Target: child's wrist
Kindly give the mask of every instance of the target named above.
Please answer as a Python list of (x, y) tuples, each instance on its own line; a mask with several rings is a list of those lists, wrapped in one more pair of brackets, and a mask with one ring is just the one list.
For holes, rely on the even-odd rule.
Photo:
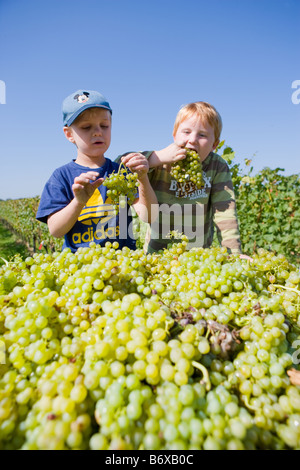
[(144, 172), (138, 175), (138, 181), (141, 183), (145, 183), (143, 182), (148, 181), (148, 172)]
[(73, 200), (73, 203), (76, 209), (80, 209), (82, 210), (86, 204), (87, 201), (85, 202), (78, 200), (76, 196), (75, 196)]

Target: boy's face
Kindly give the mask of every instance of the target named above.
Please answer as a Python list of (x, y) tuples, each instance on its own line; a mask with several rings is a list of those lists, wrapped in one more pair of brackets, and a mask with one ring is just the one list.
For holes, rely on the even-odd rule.
[(181, 147), (185, 147), (193, 150), (197, 152), (202, 162), (206, 159), (210, 152), (214, 150), (217, 147), (218, 143), (215, 138), (214, 129), (207, 122), (203, 121), (198, 117), (192, 117), (185, 120), (180, 123), (176, 132), (173, 136), (174, 141), (177, 145)]
[(102, 157), (109, 147), (111, 140), (111, 115), (109, 111), (103, 108), (92, 108), (83, 112), (73, 123), (70, 127), (65, 127), (64, 132), (68, 140), (76, 144), (78, 151), (78, 156), (82, 155), (91, 158), (97, 158)]

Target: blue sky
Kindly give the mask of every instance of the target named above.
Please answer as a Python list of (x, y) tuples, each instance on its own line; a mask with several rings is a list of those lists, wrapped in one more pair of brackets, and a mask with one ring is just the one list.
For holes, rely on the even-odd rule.
[(243, 164), (245, 158), (251, 158), (256, 173), (266, 166), (284, 168), (287, 175), (300, 172), (300, 105), (292, 102), (293, 92), (299, 102), (300, 94), (291, 85), (298, 79), (300, 88), (300, 0), (294, 0), (104, 0), (67, 1), (63, 0), (42, 1), (34, 0), (0, 0), (0, 144), (1, 172), (0, 199), (38, 196), (53, 170), (75, 157), (75, 147), (67, 141), (62, 132), (61, 103), (66, 96), (80, 88), (97, 90), (106, 96), (113, 110), (112, 144), (106, 156), (113, 160), (122, 152), (163, 148), (172, 142), (172, 128), (179, 107), (189, 102), (201, 100), (211, 102), (223, 117), (222, 139), (236, 151), (236, 162)]

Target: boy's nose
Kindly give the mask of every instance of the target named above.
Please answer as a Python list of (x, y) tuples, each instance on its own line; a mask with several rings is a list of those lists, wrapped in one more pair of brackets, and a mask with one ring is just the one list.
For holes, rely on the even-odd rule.
[(101, 126), (95, 126), (94, 130), (94, 134), (98, 135), (101, 134), (102, 130), (101, 131)]
[(190, 133), (192, 134), (189, 134), (188, 142), (189, 141), (191, 143), (195, 143), (197, 139), (196, 138), (196, 134)]

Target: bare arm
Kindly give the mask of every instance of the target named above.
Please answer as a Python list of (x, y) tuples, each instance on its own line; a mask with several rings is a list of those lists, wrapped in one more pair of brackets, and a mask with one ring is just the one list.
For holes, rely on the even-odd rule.
[(145, 156), (139, 153), (133, 153), (122, 157), (122, 161), (132, 172), (137, 172), (138, 176), (139, 184), (139, 198), (134, 201), (133, 206), (137, 214), (143, 222), (150, 223), (155, 220), (158, 213), (158, 202), (154, 191), (148, 178), (149, 163)]
[(156, 219), (158, 212), (158, 202), (154, 191), (150, 183), (147, 174), (144, 179), (140, 179), (139, 193), (139, 197), (133, 204), (134, 209), (143, 222), (152, 223)]
[(151, 168), (160, 166), (164, 164), (171, 164), (186, 157), (186, 149), (181, 147), (174, 143), (172, 143), (164, 149), (153, 151), (148, 160), (150, 169)]
[(96, 188), (102, 184), (104, 178), (98, 178), (99, 174), (93, 171), (83, 173), (74, 179), (74, 184), (71, 186), (74, 194), (74, 199), (65, 207), (59, 211), (54, 213), (49, 216), (47, 222), (51, 235), (58, 238), (63, 237), (66, 233), (70, 231), (76, 222), (82, 210), (86, 203), (92, 195)]

